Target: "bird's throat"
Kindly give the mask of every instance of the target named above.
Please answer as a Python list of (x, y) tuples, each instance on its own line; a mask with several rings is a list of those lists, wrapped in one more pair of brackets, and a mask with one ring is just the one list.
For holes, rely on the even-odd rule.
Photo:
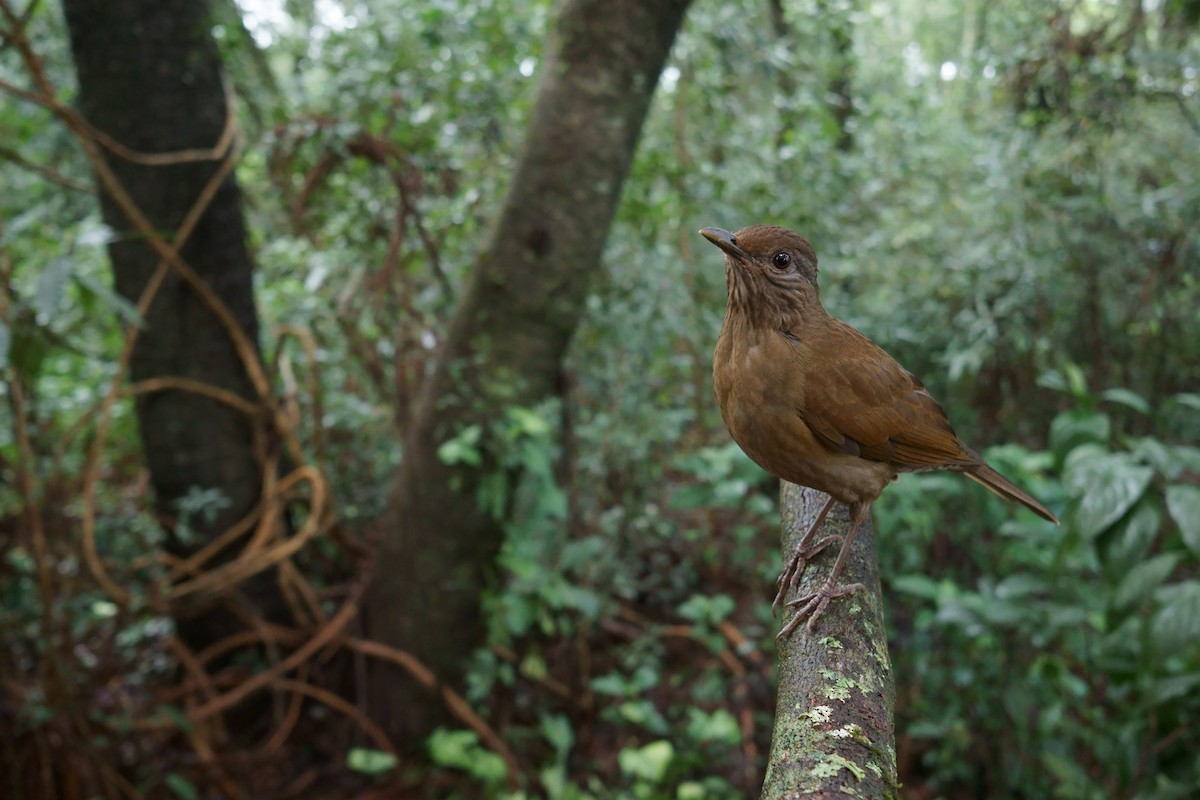
[(790, 333), (796, 339), (796, 332), (804, 329), (806, 324), (815, 318), (825, 316), (825, 312), (815, 294), (810, 295), (802, 290), (786, 288), (775, 285), (767, 277), (753, 274), (743, 267), (727, 267), (727, 303), (726, 324), (740, 328), (768, 332)]

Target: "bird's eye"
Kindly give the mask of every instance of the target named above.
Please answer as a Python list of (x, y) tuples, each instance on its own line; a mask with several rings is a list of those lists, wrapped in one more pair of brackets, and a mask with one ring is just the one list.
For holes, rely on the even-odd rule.
[(785, 251), (779, 251), (772, 258), (772, 264), (779, 269), (786, 269), (789, 265), (791, 261), (791, 257), (789, 253)]

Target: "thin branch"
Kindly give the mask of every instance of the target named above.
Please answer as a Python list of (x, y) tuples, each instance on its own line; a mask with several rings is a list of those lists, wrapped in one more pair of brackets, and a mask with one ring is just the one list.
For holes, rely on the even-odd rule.
[(46, 166), (35, 163), (23, 157), (20, 153), (0, 144), (0, 158), (37, 174), (56, 184), (75, 191), (92, 192), (93, 188), (90, 184), (65, 176)]

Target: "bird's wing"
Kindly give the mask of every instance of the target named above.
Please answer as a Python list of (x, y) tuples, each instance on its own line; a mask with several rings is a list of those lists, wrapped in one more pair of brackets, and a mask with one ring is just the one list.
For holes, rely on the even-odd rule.
[(830, 364), (822, 365), (819, 358), (810, 367), (801, 417), (815, 435), (829, 446), (871, 460), (889, 463), (904, 472), (975, 464), (978, 458), (960, 442), (940, 405), (917, 378), (902, 367), (884, 351), (852, 327), (831, 318), (831, 325), (820, 332), (824, 341), (814, 342), (812, 352), (830, 354)]

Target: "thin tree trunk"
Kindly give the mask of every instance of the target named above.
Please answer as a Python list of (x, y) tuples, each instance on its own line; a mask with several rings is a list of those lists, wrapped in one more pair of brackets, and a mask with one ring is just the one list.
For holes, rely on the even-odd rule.
[[(409, 650), (451, 686), (459, 682), (466, 657), (485, 640), (480, 598), (502, 540), (503, 516), (482, 510), (477, 496), (485, 476), (497, 477), (500, 442), (491, 434), (512, 407), (529, 407), (560, 393), (561, 364), (569, 339), (579, 321), (658, 77), (689, 0), (612, 3), (607, 0), (568, 0), (560, 8), (540, 72), (540, 85), (525, 143), (501, 211), (475, 263), (434, 370), (421, 389), (389, 511), (387, 533), (378, 551), (376, 577), (367, 605), (368, 629), (377, 640)], [(413, 747), (441, 716), (436, 698), (398, 678), (387, 664), (372, 672), (370, 707), (379, 721)], [(482, 465), (446, 464), (438, 456), (440, 445), (477, 425)], [(519, 475), (510, 469), (499, 484), (510, 492)]]
[[(858, 533), (842, 575), (843, 583), (862, 582), (867, 589), (832, 601), (810, 635), (803, 626), (780, 644), (778, 693), (775, 723), (761, 800), (789, 798), (899, 798), (894, 733), (894, 685), (883, 618), (881, 588), (872, 526), (869, 521)], [(783, 553), (790, 554), (827, 496), (784, 481), (781, 492)], [(808, 566), (799, 592), (814, 591), (827, 577), (834, 563), (835, 545)], [(849, 525), (845, 506), (840, 505), (826, 517), (824, 532), (844, 535)]]
[(851, 17), (854, 10), (853, 3), (846, 10), (830, 11), (827, 0), (818, 0), (817, 6), (818, 12), (828, 22), (833, 54), (826, 102), (838, 128), (837, 150), (846, 154), (854, 148), (854, 136), (850, 125), (855, 112), (853, 96), (855, 63), (852, 34), (854, 29)]
[[(63, 5), (80, 87), (79, 102), (83, 115), (97, 129), (132, 151), (157, 154), (214, 148), (226, 128), (228, 109), (207, 3), (196, 0), (64, 0)], [(191, 554), (253, 510), (261, 492), (261, 469), (250, 418), (225, 404), (193, 392), (166, 390), (137, 396), (136, 415), (158, 512), (167, 532), (166, 550), (179, 556)], [(132, 381), (179, 376), (224, 389), (252, 402), (258, 399), (226, 329), (193, 291), (171, 271), (150, 307), (129, 364)], [(247, 336), (257, 347), (258, 323), (252, 292), (252, 264), (247, 248), (240, 189), (232, 173), (222, 182), (180, 255), (224, 303)], [(141, 163), (105, 150), (106, 160), (127, 194), (168, 242), (220, 165), (213, 159), (167, 164)], [(146, 244), (109, 194), (101, 193), (102, 217), (115, 233), (109, 249), (117, 292), (135, 303), (158, 266), (159, 256)], [(177, 626), (183, 642), (198, 650), (245, 626), (227, 612), (207, 605), (178, 611)], [(270, 579), (265, 573), (245, 586), (253, 597), (273, 595)], [(209, 497), (183, 519), (182, 501), (196, 503), (201, 491)]]

